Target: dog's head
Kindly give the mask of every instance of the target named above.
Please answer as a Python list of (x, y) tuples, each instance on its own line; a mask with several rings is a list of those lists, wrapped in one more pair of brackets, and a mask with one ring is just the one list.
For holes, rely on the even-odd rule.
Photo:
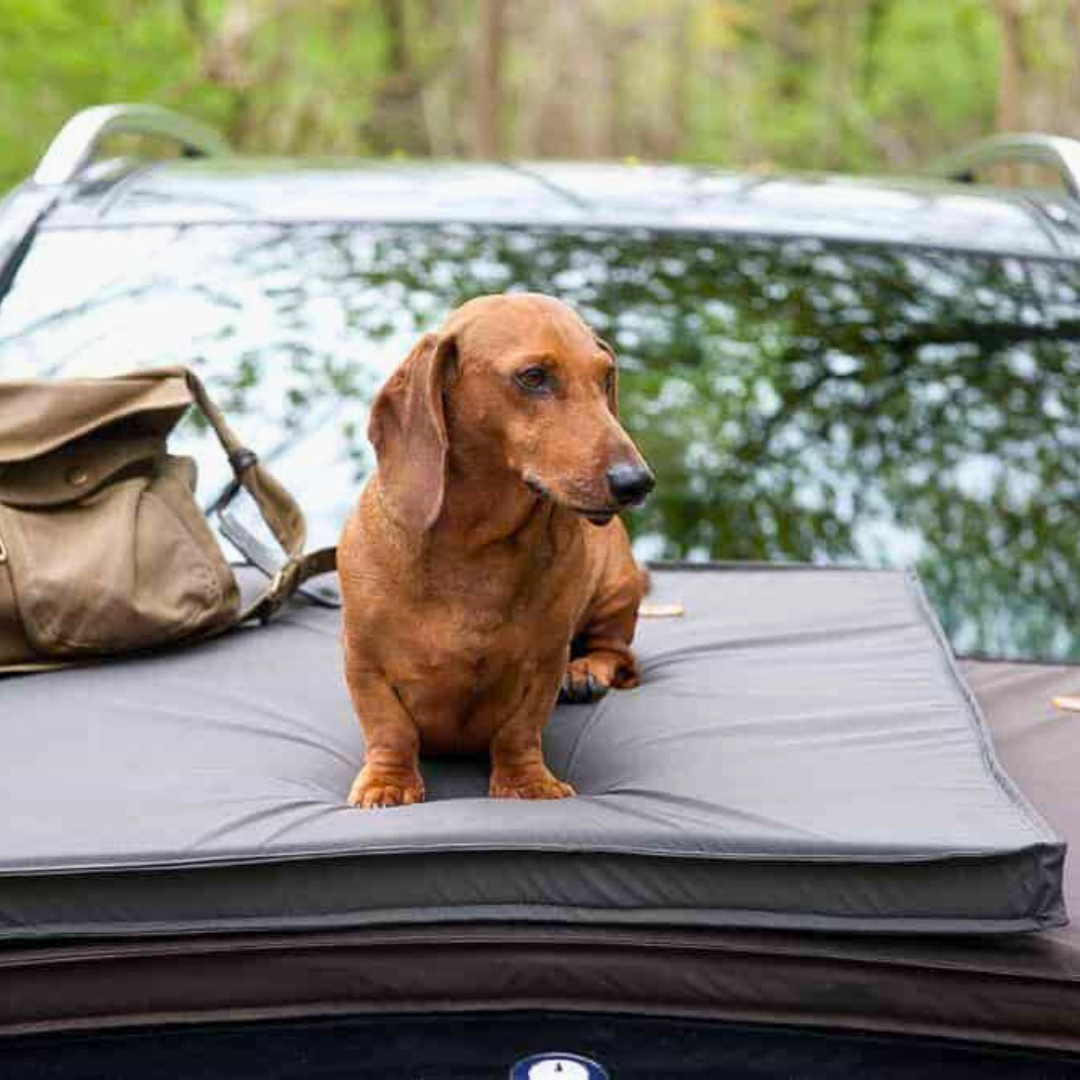
[(369, 435), (378, 456), (381, 489), (404, 524), (421, 531), (432, 528), (441, 511), (451, 450), (465, 473), (522, 484), (602, 526), (623, 508), (641, 503), (654, 485), (654, 477), (618, 420), (616, 360), (613, 353), (566, 304), (538, 294), (511, 294), (476, 298), (453, 312), (439, 333), (425, 335), (380, 391), (372, 407)]

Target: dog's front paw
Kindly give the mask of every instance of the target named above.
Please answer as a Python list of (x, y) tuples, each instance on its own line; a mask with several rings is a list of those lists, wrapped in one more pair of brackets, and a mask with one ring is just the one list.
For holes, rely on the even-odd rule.
[(614, 665), (605, 661), (597, 662), (593, 657), (585, 656), (569, 662), (560, 689), (559, 702), (575, 704), (588, 704), (600, 700), (612, 686), (614, 675)]
[(516, 773), (492, 771), (489, 786), (489, 795), (494, 798), (521, 799), (559, 799), (573, 796), (577, 793), (570, 784), (560, 781), (546, 767), (540, 772)]
[(348, 803), (361, 808), (379, 808), (406, 805), (422, 802), (425, 796), (423, 780), (418, 772), (389, 772), (372, 769), (365, 765), (356, 778), (348, 796)]
[(598, 701), (611, 689), (629, 689), (639, 685), (639, 675), (636, 662), (632, 654), (616, 652), (612, 650), (599, 650), (577, 657), (569, 662), (560, 688), (559, 701), (565, 703), (586, 704)]

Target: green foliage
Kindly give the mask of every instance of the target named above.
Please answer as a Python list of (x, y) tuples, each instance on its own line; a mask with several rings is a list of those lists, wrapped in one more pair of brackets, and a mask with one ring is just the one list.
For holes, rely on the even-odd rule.
[(227, 95), (199, 78), (195, 56), (177, 5), (170, 3), (139, 3), (116, 0), (8, 0), (0, 6), (0, 190), (30, 172), (52, 136), (77, 109), (109, 101), (148, 101), (179, 106), (219, 124), (227, 117)]
[(142, 0), (6, 0), (0, 7), (0, 191), (31, 171), (53, 135), (74, 112), (91, 105), (119, 101), (151, 102), (181, 109), (221, 128), (245, 148), (295, 152), (357, 152), (366, 149), (357, 129), (383, 58), (384, 44), (374, 7), (360, 3), (313, 3), (302, 7), (249, 5), (257, 20), (252, 34), (225, 21), (230, 4)]
[(998, 29), (991, 10), (984, 0), (917, 0), (908, 3), (888, 5), (882, 14), (880, 28), (870, 45), (866, 78), (867, 92), (864, 105), (869, 116), (909, 131), (921, 150), (941, 145), (949, 140), (984, 133), (993, 127), (998, 57)]
[[(728, 165), (861, 171), (910, 171), (1002, 122), (1069, 132), (1080, 125), (1077, 58), (1080, 53), (1080, 16), (1071, 0), (580, 0), (569, 3), (487, 0), (7, 0), (0, 4), (0, 191), (28, 173), (64, 120), (85, 106), (108, 101), (148, 101), (180, 108), (223, 129), (237, 148), (248, 153), (470, 155), (483, 142), (478, 132), (494, 101), (496, 143), (507, 156), (675, 158)], [(495, 7), (502, 16), (484, 38), (481, 16)], [(494, 67), (476, 63), (481, 48), (500, 58)]]

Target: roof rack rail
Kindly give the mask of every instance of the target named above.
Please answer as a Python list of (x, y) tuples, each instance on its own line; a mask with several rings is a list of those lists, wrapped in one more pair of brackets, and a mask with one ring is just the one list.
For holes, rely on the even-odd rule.
[(115, 134), (144, 135), (172, 141), (180, 146), (183, 154), (190, 157), (227, 155), (231, 152), (227, 141), (213, 129), (182, 114), (158, 106), (131, 104), (111, 104), (91, 107), (81, 111), (68, 120), (48, 147), (33, 176), (34, 183), (44, 186), (62, 185), (74, 181), (93, 160), (104, 138)]
[(1048, 167), (1056, 171), (1068, 193), (1074, 198), (1080, 198), (1080, 140), (1039, 133), (1017, 133), (996, 135), (977, 141), (945, 159), (934, 172), (948, 179), (969, 183), (974, 181), (975, 170), (991, 165), (1008, 163), (1021, 164), (1036, 164)]

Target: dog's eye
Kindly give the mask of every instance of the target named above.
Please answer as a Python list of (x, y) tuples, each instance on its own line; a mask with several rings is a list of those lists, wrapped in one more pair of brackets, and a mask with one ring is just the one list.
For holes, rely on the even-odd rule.
[(521, 387), (530, 391), (537, 391), (546, 387), (548, 380), (547, 373), (544, 368), (537, 366), (532, 366), (517, 373), (516, 380)]

